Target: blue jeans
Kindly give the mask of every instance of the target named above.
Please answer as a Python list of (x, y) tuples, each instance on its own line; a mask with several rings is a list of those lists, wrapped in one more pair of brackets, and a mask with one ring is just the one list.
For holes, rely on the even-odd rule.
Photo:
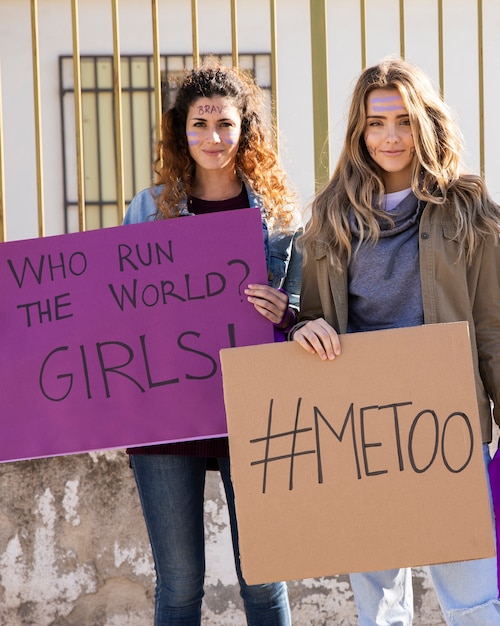
[[(450, 626), (500, 626), (500, 602), (498, 598), (497, 571), (496, 557), (491, 558), (434, 565), (428, 566), (446, 623)], [(413, 618), (413, 594), (410, 568), (351, 574), (350, 579), (357, 607), (360, 626), (410, 626)], [(488, 446), (483, 443), (483, 453), (486, 470), (490, 459)]]
[[(179, 625), (186, 626), (200, 626), (205, 570), (204, 512), (204, 494), (206, 470), (206, 459), (192, 456), (131, 454), (130, 458), (140, 498), (151, 545), (156, 573), (155, 606), (155, 626)], [(241, 572), (233, 489), (230, 477), (229, 459), (219, 459), (219, 468), (225, 489), (228, 506), (236, 570), (249, 626), (291, 626), (291, 620), (287, 588), (285, 582), (256, 585), (246, 585)]]

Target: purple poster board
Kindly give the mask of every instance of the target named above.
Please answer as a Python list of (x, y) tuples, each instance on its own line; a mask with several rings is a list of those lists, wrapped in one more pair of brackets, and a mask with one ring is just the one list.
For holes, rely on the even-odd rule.
[[(496, 545), (500, 547), (500, 447), (498, 447), (488, 467), (494, 515), (495, 525)], [(497, 548), (497, 578), (499, 590), (500, 590), (500, 555)]]
[(267, 278), (260, 213), (256, 208), (228, 212), (0, 244), (0, 263), (2, 348), (0, 358), (1, 421), (0, 426), (0, 461), (31, 458), (163, 442), (224, 436), (226, 427), (218, 349), (273, 341), (273, 327), (245, 299), (242, 291), (249, 282), (267, 283)]

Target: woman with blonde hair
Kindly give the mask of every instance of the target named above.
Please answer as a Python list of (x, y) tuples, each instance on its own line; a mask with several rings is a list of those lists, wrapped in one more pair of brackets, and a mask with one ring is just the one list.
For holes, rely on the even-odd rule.
[[(342, 334), (435, 323), (468, 321), (469, 325), (486, 468), (490, 460), (488, 444), (492, 439), (492, 415), (500, 423), (500, 207), (492, 200), (481, 177), (465, 173), (461, 159), (462, 141), (454, 117), (422, 70), (400, 58), (389, 57), (363, 71), (355, 84), (349, 111), (345, 140), (333, 175), (313, 201), (311, 217), (302, 240), (305, 255), (299, 321), (290, 334), (308, 352), (317, 354), (322, 360), (341, 358)], [(463, 626), (500, 624), (495, 558), (429, 566), (446, 624)], [(350, 574), (361, 626), (410, 625), (413, 617), (411, 569)]]

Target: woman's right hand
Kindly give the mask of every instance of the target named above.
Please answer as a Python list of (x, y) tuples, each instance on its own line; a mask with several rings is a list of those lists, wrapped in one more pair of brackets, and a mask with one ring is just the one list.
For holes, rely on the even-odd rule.
[(293, 336), (293, 340), (298, 342), (306, 351), (312, 354), (317, 354), (323, 360), (332, 360), (341, 354), (341, 349), (339, 335), (322, 317), (314, 320), (309, 321), (294, 332)]

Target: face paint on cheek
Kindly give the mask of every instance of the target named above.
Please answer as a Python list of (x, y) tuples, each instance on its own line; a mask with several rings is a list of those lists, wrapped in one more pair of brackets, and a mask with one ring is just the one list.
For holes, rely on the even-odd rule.
[(237, 144), (239, 139), (238, 134), (234, 131), (230, 131), (227, 136), (226, 139), (227, 144), (233, 145)]
[(188, 146), (194, 146), (199, 145), (200, 141), (198, 137), (198, 133), (195, 131), (189, 131), (186, 133), (187, 135)]

